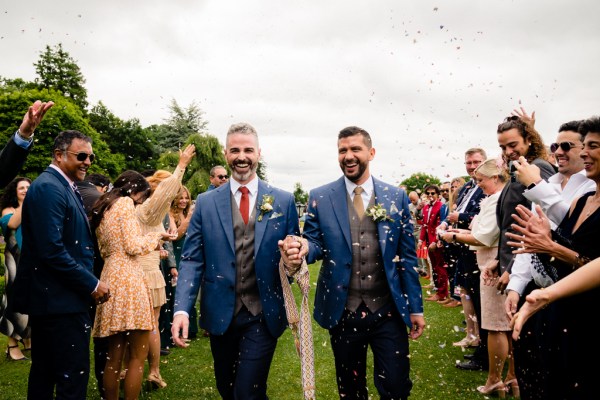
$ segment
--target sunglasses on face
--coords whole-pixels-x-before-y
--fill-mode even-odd
[[[66,152],[72,154],[76,155],[76,159],[81,162],[84,162],[89,156],[90,162],[94,162],[95,158],[95,154],[93,153],[89,154],[84,152],[80,152],[78,153],[70,151],[68,151]]]
[[[441,189],[440,191],[443,193],[448,193],[449,191],[449,189]]]
[[[568,142],[552,143],[550,146],[550,151],[553,153],[557,152],[555,151],[560,147],[564,152],[568,152],[571,148],[580,147],[572,142]]]
[[[426,192],[426,195],[428,196],[432,195],[431,196],[438,194],[435,192]]]
[[[228,175],[217,175],[215,176],[222,180],[225,179],[229,178],[228,177]]]

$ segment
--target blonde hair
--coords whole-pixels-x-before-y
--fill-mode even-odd
[[[154,174],[146,178],[146,179],[150,185],[151,191],[151,193],[153,193],[159,184],[164,180],[168,178],[173,175],[168,171],[164,170],[158,170],[154,172]]]
[[[506,182],[508,179],[508,175],[505,168],[501,165],[498,165],[498,159],[488,159],[482,163],[475,169],[475,173],[478,173],[489,178],[496,176],[500,179],[501,182]]]

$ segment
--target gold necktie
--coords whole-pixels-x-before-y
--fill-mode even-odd
[[[359,219],[361,219],[364,213],[364,206],[363,202],[362,195],[361,195],[364,190],[361,186],[357,186],[354,190],[354,194],[353,203],[355,210],[358,215]]]

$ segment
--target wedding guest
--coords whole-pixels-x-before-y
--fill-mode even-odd
[[[226,169],[222,165],[217,165],[212,167],[210,171],[210,177],[209,179],[211,183],[207,189],[207,191],[211,191],[218,187],[227,182],[228,176]]]
[[[428,200],[423,209],[423,221],[421,233],[419,241],[427,245],[428,253],[432,266],[434,284],[435,282],[436,293],[424,300],[428,301],[437,301],[444,304],[449,295],[448,282],[448,275],[443,254],[443,245],[439,243],[436,229],[446,217],[448,208],[440,199],[440,188],[436,185],[427,185],[424,190]]]
[[[28,399],[48,399],[53,397],[82,399],[86,397],[90,366],[89,351],[90,331],[92,323],[89,313],[90,302],[102,303],[110,298],[109,286],[94,276],[93,271],[94,256],[92,235],[83,204],[74,182],[84,179],[86,172],[95,158],[90,138],[77,131],[70,130],[59,133],[54,142],[52,164],[32,182],[23,204],[22,223],[23,246],[15,283],[15,310],[29,315],[33,341],[32,360],[28,385]]]
[[[512,356],[512,344],[510,336],[511,328],[504,310],[504,302],[506,295],[496,291],[495,281],[498,277],[496,257],[498,250],[498,241],[500,232],[496,219],[496,208],[499,197],[508,177],[502,162],[498,165],[497,159],[488,159],[477,167],[475,171],[475,179],[478,185],[487,197],[481,202],[479,214],[474,217],[471,229],[448,229],[441,237],[447,242],[458,242],[470,245],[472,250],[476,251],[477,263],[481,271],[480,280],[480,291],[482,307],[481,327],[488,332],[488,345],[489,367],[487,380],[484,385],[477,388],[480,393],[487,395],[498,393],[502,397],[509,386],[514,396],[519,397],[518,383],[515,375],[514,360]],[[507,360],[509,364],[505,382],[502,377],[504,365]]]
[[[7,185],[0,200],[1,219],[0,224],[5,241],[4,258],[5,271],[4,275],[5,281],[5,286],[0,313],[0,331],[9,338],[5,357],[9,360],[14,361],[27,360],[18,345],[19,341],[23,341],[24,347],[23,351],[31,350],[31,329],[28,315],[12,311],[12,287],[16,275],[21,253],[22,241],[21,225],[22,207],[26,194],[31,183],[30,179],[23,177],[17,177]]]
[[[592,117],[582,122],[577,131],[583,135],[583,149],[580,154],[583,161],[587,177],[596,183],[596,191],[587,193],[573,201],[569,212],[555,231],[551,230],[548,218],[538,205],[536,209],[538,216],[534,215],[528,208],[518,207],[514,226],[516,233],[508,233],[508,245],[513,246],[515,254],[528,253],[537,253],[543,267],[548,274],[560,280],[590,260],[600,256],[600,250],[595,239],[600,233],[600,199],[598,195],[600,187],[600,117]],[[594,398],[596,394],[597,378],[594,370],[587,368],[600,357],[600,351],[593,345],[596,341],[595,331],[580,322],[589,317],[589,310],[597,307],[600,289],[589,291],[555,303],[552,308],[552,319],[547,321],[552,324],[547,331],[556,334],[554,351],[556,362],[551,365],[554,371],[562,374],[559,382],[553,381],[553,396],[570,399]],[[519,359],[516,358],[518,368]]]
[[[117,178],[111,191],[101,196],[93,208],[91,226],[96,232],[101,255],[105,262],[101,277],[112,289],[113,295],[110,300],[98,306],[93,329],[93,337],[108,337],[108,355],[104,372],[103,384],[106,400],[117,400],[119,396],[119,381],[126,348],[128,355],[125,367],[124,394],[127,399],[137,398],[140,393],[145,361],[149,346],[149,332],[155,329],[151,295],[137,256],[149,253],[160,246],[160,239],[168,240],[173,237],[165,232],[156,232],[142,233],[135,214],[135,204],[140,204],[149,196],[150,186],[142,175],[134,171],[125,171]]]
[[[151,188],[151,193],[149,198],[136,208],[136,213],[143,233],[156,232],[164,232],[163,220],[168,213],[172,201],[177,195],[181,187],[181,183],[185,170],[195,155],[195,146],[191,144],[180,152],[178,164],[173,173],[163,170],[156,170],[152,176],[147,178]],[[156,388],[163,388],[167,385],[160,373],[160,335],[158,331],[160,312],[161,307],[166,303],[166,283],[160,268],[160,248],[138,258],[143,270],[152,294],[152,302],[154,307],[155,329],[150,335],[150,348],[148,353],[149,373],[147,380]]]
[[[181,347],[187,347],[189,320],[188,315],[200,291],[201,299],[200,326],[209,332],[217,390],[223,399],[267,399],[267,379],[278,339],[285,330],[287,322],[279,270],[280,255],[279,242],[289,235],[299,235],[298,217],[293,195],[265,183],[256,174],[261,153],[256,130],[246,122],[231,125],[226,136],[225,158],[232,173],[232,179],[219,187],[199,195],[188,229],[181,257],[172,330],[174,342]]]

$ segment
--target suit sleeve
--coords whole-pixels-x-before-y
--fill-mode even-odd
[[[205,260],[202,227],[202,205],[199,196],[188,228],[182,251],[181,260],[179,266],[178,284],[175,297],[174,312],[181,311],[186,311],[189,315],[197,297],[204,272],[205,264]]]
[[[3,188],[15,178],[25,163],[27,156],[32,146],[27,149],[22,148],[15,143],[13,134],[5,146],[0,152],[0,188]]]

